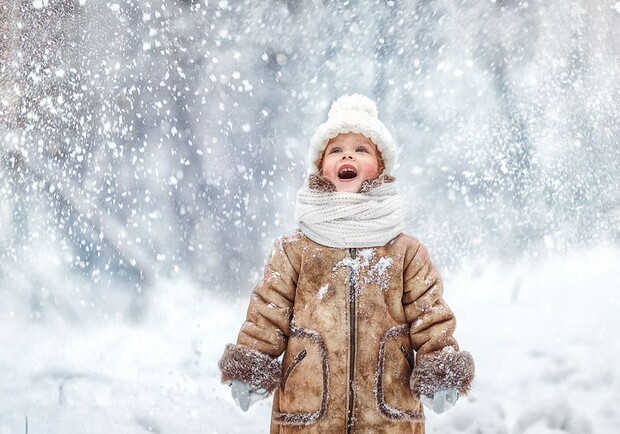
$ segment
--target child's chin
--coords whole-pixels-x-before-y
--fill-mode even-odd
[[[336,190],[339,192],[346,192],[355,193],[359,192],[359,191],[361,187],[361,183],[357,182],[345,183],[340,182],[336,184]]]

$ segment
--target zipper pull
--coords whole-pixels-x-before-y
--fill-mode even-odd
[[[356,250],[358,249],[354,248],[349,248],[349,254],[351,259],[355,259],[356,257]]]

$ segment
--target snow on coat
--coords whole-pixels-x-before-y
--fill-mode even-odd
[[[461,396],[468,392],[474,375],[473,361],[469,353],[460,351],[454,336],[455,316],[442,298],[442,281],[424,246],[414,238],[401,234],[382,247],[363,249],[338,249],[317,244],[299,231],[276,240],[263,277],[252,293],[247,315],[235,345],[228,344],[219,364],[223,382],[241,380],[274,393],[271,433],[314,432],[406,433],[423,434],[424,416],[419,395],[432,396],[438,389],[455,387]]]

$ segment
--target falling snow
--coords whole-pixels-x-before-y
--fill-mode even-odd
[[[329,284],[324,284],[324,285],[320,287],[317,293],[317,295],[319,299],[323,299],[327,293],[329,289]]]
[[[405,208],[407,233],[423,240],[443,274],[448,302],[453,297],[463,343],[492,377],[479,379],[477,399],[457,405],[444,420],[429,417],[428,432],[618,432],[620,421],[612,404],[620,398],[609,386],[620,379],[615,363],[620,353],[609,333],[618,327],[612,314],[597,322],[598,311],[579,310],[572,304],[587,292],[605,312],[618,308],[614,267],[602,267],[620,246],[620,41],[618,33],[620,2],[599,0],[382,2],[371,0],[345,2],[116,0],[112,1],[13,0],[0,3],[0,267],[2,351],[0,362],[6,375],[0,413],[0,433],[33,431],[88,432],[203,432],[209,419],[217,432],[249,432],[264,415],[237,413],[216,381],[215,354],[235,333],[227,315],[240,315],[276,236],[294,231],[295,194],[305,178],[307,143],[335,97],[348,91],[371,95],[400,149],[395,174]],[[394,271],[394,258],[378,257],[375,249],[363,249],[340,265],[366,269],[376,283]],[[523,263],[554,276],[575,273],[565,286],[540,274],[535,285]],[[489,263],[507,270],[489,278]],[[552,334],[544,344],[536,330]],[[574,287],[585,275],[593,282]],[[319,287],[318,297],[326,297],[329,288]],[[564,296],[563,287],[573,290],[572,300]],[[229,418],[240,424],[230,429]]]

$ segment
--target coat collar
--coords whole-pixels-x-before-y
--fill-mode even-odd
[[[332,181],[326,177],[318,173],[310,174],[308,180],[308,185],[310,189],[325,193],[336,192],[336,188]],[[361,188],[359,193],[366,193],[379,186],[385,183],[396,182],[395,178],[389,175],[380,175],[379,177],[368,179],[362,182]]]

